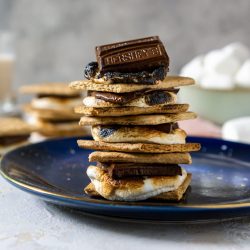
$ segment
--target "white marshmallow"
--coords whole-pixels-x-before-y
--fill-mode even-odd
[[[214,50],[208,53],[204,56],[200,56],[196,57],[191,61],[184,66],[181,71],[181,75],[193,77],[198,83],[201,87],[213,89],[233,89],[237,83],[240,87],[250,87],[250,60],[246,60],[250,57],[250,49],[244,45],[238,42],[234,43],[230,44],[219,50]]]
[[[237,71],[240,67],[240,63],[238,59],[232,54],[227,53],[222,50],[216,50],[209,52],[204,58],[204,71],[208,73],[227,74],[225,75],[233,76]]]
[[[203,73],[203,62],[204,56],[197,56],[183,67],[180,73],[181,76],[185,76],[194,78],[195,79],[197,83],[199,83],[202,75]]]
[[[201,82],[200,83],[201,87],[208,89],[233,89],[234,87],[234,82],[232,78],[232,77],[229,76],[224,74],[208,73],[201,78]]]
[[[250,87],[250,59],[248,59],[241,67],[237,73],[235,79],[236,82],[238,86],[245,87]]]
[[[240,118],[237,118],[229,121],[224,124],[222,128],[222,135],[223,139],[227,140],[244,142],[245,143],[250,143],[250,117],[244,117]]]
[[[222,51],[229,55],[231,55],[238,59],[240,62],[241,63],[242,63],[250,57],[250,49],[244,45],[239,42],[235,42],[228,45],[223,48]]]

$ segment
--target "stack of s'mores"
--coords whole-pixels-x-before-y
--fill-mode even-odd
[[[75,90],[69,88],[67,83],[54,82],[56,83],[49,83],[37,84],[29,85],[21,87],[20,92],[26,94],[32,94],[36,96],[31,100],[31,103],[24,105],[24,110],[26,115],[27,121],[31,124],[36,127],[36,131],[41,135],[47,137],[59,137],[78,136],[82,136],[86,134],[86,130],[78,126],[79,115],[73,112],[75,106],[80,104],[82,101],[81,93],[79,91]]]
[[[78,146],[95,150],[89,156],[89,161],[98,163],[88,167],[87,172],[91,182],[84,190],[89,196],[100,196],[109,200],[133,201],[149,199],[156,199],[176,201],[181,200],[191,181],[191,175],[179,164],[191,164],[190,151],[198,151],[201,146],[197,143],[186,143],[186,132],[179,128],[177,121],[196,118],[196,114],[188,111],[189,104],[177,104],[177,94],[180,86],[195,84],[192,78],[166,76],[169,68],[169,59],[165,49],[158,36],[99,46],[96,47],[97,62],[89,63],[85,69],[85,76],[87,80],[70,83],[71,88],[81,90],[88,90],[88,96],[84,98],[82,105],[75,108],[76,113],[83,115],[80,121],[80,126],[92,126],[92,135],[94,140],[78,140]]]

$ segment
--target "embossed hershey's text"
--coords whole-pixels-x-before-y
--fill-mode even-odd
[[[163,55],[162,54],[161,48],[159,45],[155,46],[154,46],[147,48],[133,50],[119,53],[115,55],[108,56],[104,58],[104,65],[108,66],[109,65],[119,64],[124,63],[139,61],[142,61],[151,58],[152,58]]]

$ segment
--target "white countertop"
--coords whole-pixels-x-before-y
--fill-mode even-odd
[[[246,219],[236,222],[225,222],[209,224],[183,225],[168,225],[124,223],[92,218],[48,204],[36,197],[19,190],[12,186],[1,177],[0,179],[0,249],[23,250],[38,250],[45,249],[66,250],[85,249],[118,250],[141,249],[145,250],[150,249],[168,249],[172,250],[179,249],[192,250],[199,249],[250,249],[250,219]]]

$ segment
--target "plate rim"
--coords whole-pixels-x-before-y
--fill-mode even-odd
[[[96,200],[90,197],[91,198],[82,197],[78,197],[46,190],[28,184],[15,179],[9,176],[4,170],[2,166],[3,160],[10,154],[14,152],[23,148],[46,143],[50,141],[55,141],[69,139],[76,139],[79,137],[69,137],[67,138],[55,138],[44,141],[23,146],[13,150],[4,155],[0,161],[0,175],[11,184],[16,187],[24,191],[30,192],[34,195],[39,196],[40,195],[47,196],[51,200],[58,198],[66,200],[69,202],[75,201],[74,202],[79,201],[87,203],[91,203],[91,205],[97,204],[105,207],[110,206],[114,206],[113,201],[101,200]],[[138,204],[131,203],[131,205],[126,204],[122,201],[115,201],[116,205],[120,207],[126,207],[128,209],[132,207],[143,208],[166,209],[174,208],[175,209],[189,209],[202,210],[207,209],[209,210],[218,209],[222,210],[233,209],[250,208],[250,202],[246,202],[221,204],[202,204],[192,205],[173,203],[175,204],[159,202],[154,205],[151,202],[150,205],[142,204]],[[212,138],[195,136],[191,136],[188,138],[192,140],[194,139],[211,141],[224,143],[229,143],[232,145],[239,145],[250,146],[249,144],[228,141],[218,138]]]
[[[19,181],[12,178],[5,173],[4,173],[1,168],[0,173],[4,179],[14,186],[24,191],[30,192],[34,195],[38,196],[41,195],[49,197],[50,199],[55,198],[63,198],[64,200],[71,201],[85,202],[93,204],[96,204],[104,206],[113,206],[112,201],[101,200],[99,200],[95,201],[94,199],[90,198],[82,197],[80,198],[64,194],[62,194],[55,192],[49,191],[23,183]],[[145,204],[143,205],[137,204],[139,205],[133,204],[130,205],[126,204],[122,204],[125,202],[119,201],[115,201],[117,206],[118,204],[120,208],[121,207],[124,206],[122,207],[130,208],[131,206],[140,208],[145,207],[149,208],[151,207],[155,209],[169,208],[182,209],[210,209],[225,209],[246,208],[250,208],[250,202],[239,203],[223,204],[219,204],[215,205],[211,204],[204,204],[192,205],[180,204],[174,203],[176,204],[166,203],[167,204],[160,203],[156,203],[156,205],[152,205],[152,204],[145,206]]]

